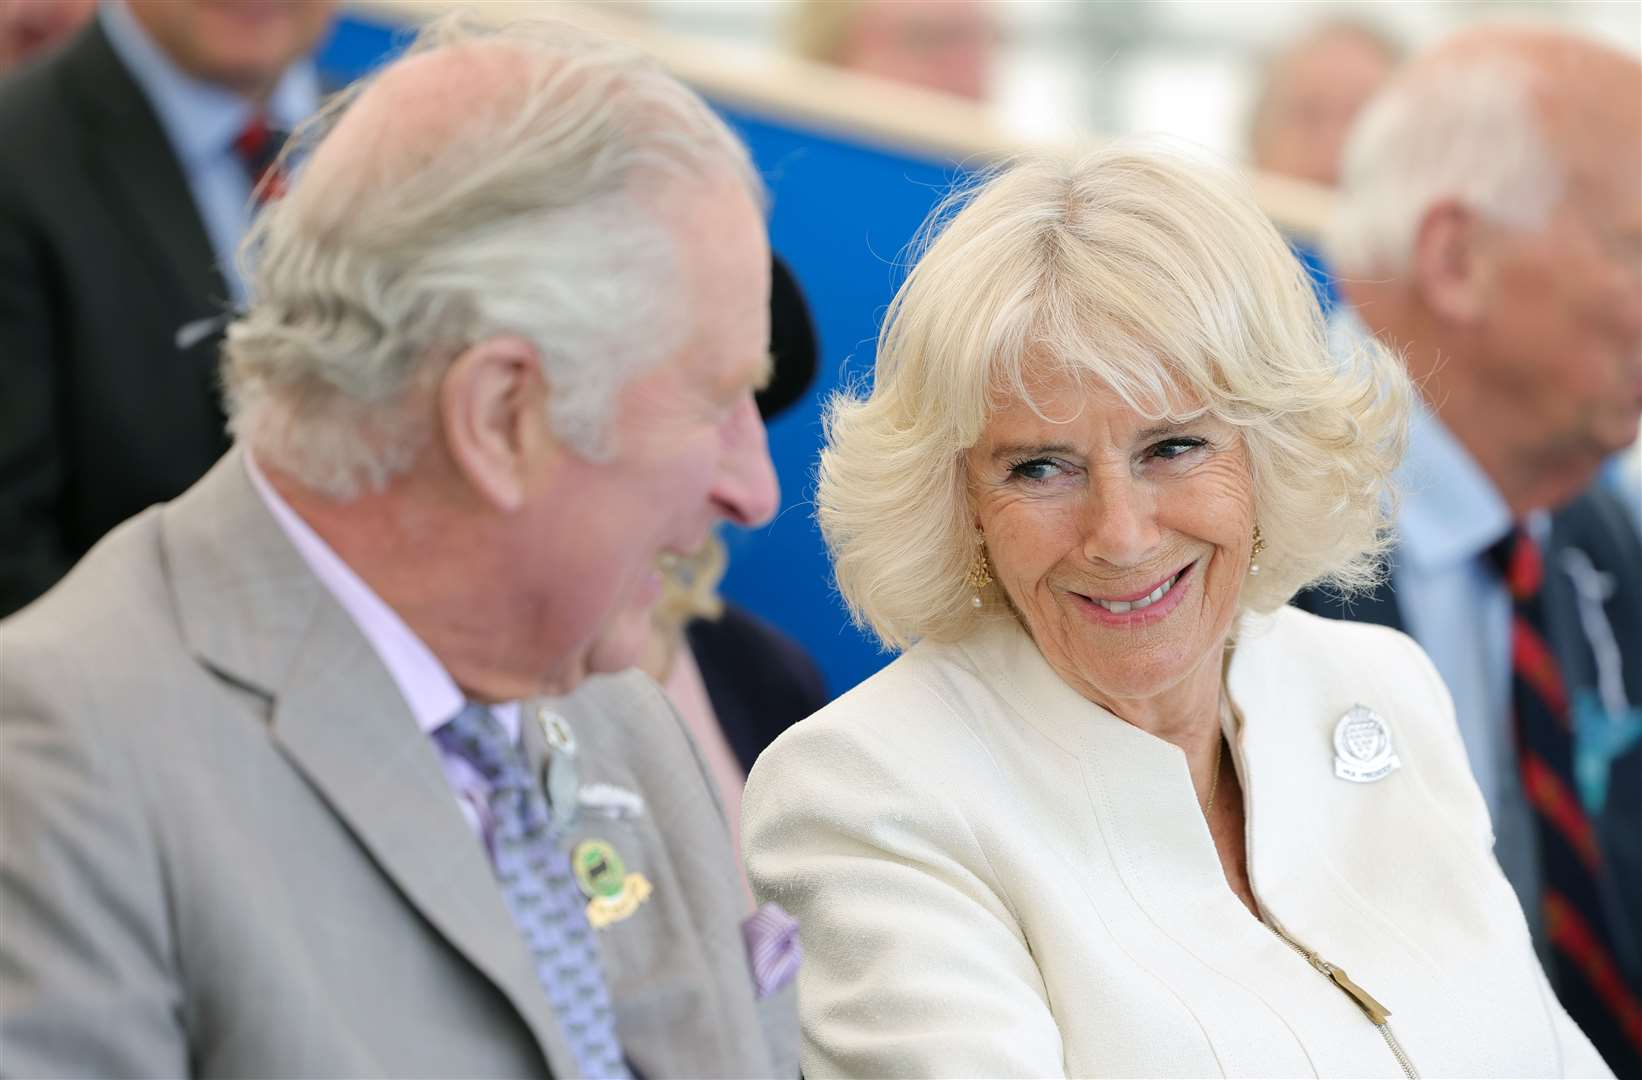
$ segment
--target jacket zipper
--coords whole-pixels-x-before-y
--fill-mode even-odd
[[[1317,971],[1328,978],[1357,1004],[1379,1031],[1408,1080],[1418,1080],[1416,1071],[1388,1024],[1389,1011],[1365,990],[1350,979],[1343,969],[1324,960],[1316,953],[1305,948],[1268,922],[1267,927],[1302,957]]]
[[[1410,1060],[1386,1022],[1391,1012],[1349,978],[1344,971],[1296,942],[1269,920],[1264,908],[1256,897],[1261,923],[1301,956],[1310,966],[1329,979],[1359,1007],[1379,1031],[1408,1080],[1418,1080],[1418,1076]],[[1222,724],[1239,776],[1245,775],[1240,735],[1244,725],[1244,719],[1228,691],[1222,699]],[[1253,836],[1246,818],[1245,831],[1245,850],[1252,862]],[[1224,663],[1223,680],[1229,670],[1231,654],[1228,650]]]

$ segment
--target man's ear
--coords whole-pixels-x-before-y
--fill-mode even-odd
[[[1411,259],[1411,277],[1420,300],[1441,320],[1469,327],[1480,319],[1488,307],[1488,288],[1491,276],[1491,230],[1485,222],[1458,201],[1450,199],[1433,204],[1422,217],[1416,232]]]
[[[514,336],[501,336],[484,340],[465,349],[449,366],[440,384],[437,397],[439,421],[448,451],[457,469],[481,498],[504,511],[516,510],[525,502],[531,465],[538,459],[546,433],[546,388],[537,352],[527,340]]]

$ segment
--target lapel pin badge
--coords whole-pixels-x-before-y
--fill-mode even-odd
[[[645,804],[643,798],[638,793],[607,783],[592,783],[581,786],[577,802],[582,810],[618,820],[633,820],[643,816]]]
[[[546,769],[545,785],[549,804],[557,827],[562,831],[571,827],[575,820],[579,802],[580,781],[576,758],[577,746],[575,735],[567,720],[559,714],[542,705],[537,710],[537,719],[551,753]]]
[[[572,868],[580,889],[588,899],[586,914],[591,928],[600,930],[629,917],[651,896],[654,887],[642,874],[627,871],[623,860],[610,843],[597,837],[580,842],[571,853]]]
[[[1339,720],[1334,730],[1335,776],[1356,783],[1370,783],[1383,779],[1402,765],[1392,746],[1390,730],[1384,719],[1363,704],[1354,704]]]

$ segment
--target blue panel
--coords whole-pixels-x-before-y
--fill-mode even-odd
[[[771,244],[787,260],[811,302],[821,346],[818,376],[810,395],[770,424],[771,451],[782,484],[784,512],[767,529],[727,536],[732,558],[723,593],[793,634],[813,653],[836,694],[854,685],[888,661],[869,638],[853,629],[831,585],[830,567],[810,508],[820,436],[820,402],[847,377],[870,373],[878,323],[901,278],[902,252],[929,211],[961,173],[944,163],[902,155],[728,110],[727,118],[746,141],[772,195]],[[320,56],[321,70],[338,84],[367,71],[406,40],[394,26],[347,15]]]
[[[810,396],[770,423],[771,452],[782,484],[784,512],[767,530],[730,537],[731,559],[723,594],[768,618],[799,639],[816,657],[835,692],[845,691],[888,660],[871,639],[852,628],[831,584],[830,568],[811,507],[820,434],[820,403],[845,380],[870,375],[879,321],[903,275],[904,250],[920,224],[960,174],[948,165],[901,155],[725,110],[726,116],[750,148],[772,196],[770,226],[772,246],[788,261],[811,303],[820,340],[818,375]]]
[[[363,18],[353,13],[338,19],[332,34],[316,55],[316,62],[324,84],[331,87],[340,87],[358,78],[385,61],[404,46],[412,34],[412,30],[395,24]]]

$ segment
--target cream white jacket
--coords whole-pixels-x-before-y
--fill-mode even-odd
[[[1419,1076],[1611,1076],[1551,993],[1531,948],[1523,915],[1491,852],[1492,830],[1466,760],[1447,693],[1423,651],[1398,632],[1284,611],[1244,622],[1227,680],[1238,716],[1228,734],[1246,796],[1248,870],[1265,923],[1249,913],[1226,883],[1180,751],[1086,701],[1059,679],[1012,619],[1002,618],[962,644],[924,643],[775,742],[753,769],[744,801],[744,847],[755,891],[799,917],[805,957],[799,985],[805,1076],[1405,1076],[1394,1042]],[[1385,718],[1402,768],[1371,784],[1336,778],[1333,733],[1340,716],[1360,702]],[[1344,971],[1392,1013],[1382,1028],[1277,931]]]

